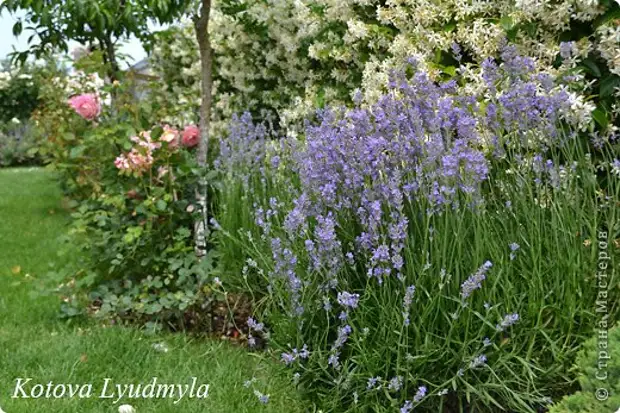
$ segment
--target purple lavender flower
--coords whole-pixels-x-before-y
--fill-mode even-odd
[[[451,45],[451,50],[455,59],[458,61],[459,61],[462,59],[461,48],[459,44],[455,42],[454,41]]]
[[[254,390],[254,393],[260,403],[265,404],[267,404],[269,401],[270,396],[269,395],[265,395],[258,391],[259,390]]]
[[[574,55],[575,55],[577,51],[575,42],[574,41],[570,41],[568,42],[561,42],[560,45],[560,56],[564,59],[569,59]]]
[[[262,332],[264,329],[264,325],[265,324],[256,322],[256,320],[251,317],[249,317],[247,321],[247,326],[248,324],[249,329],[253,330],[257,332]]]
[[[328,361],[328,365],[331,365],[333,368],[338,369],[340,368],[340,364],[339,357],[340,353],[338,352],[335,353],[329,356]]]
[[[301,304],[301,291],[303,284],[296,274],[297,258],[293,253],[291,249],[284,246],[281,238],[272,238],[271,243],[272,256],[274,261],[274,269],[270,273],[270,284],[273,284],[274,279],[282,279],[286,280],[290,299],[290,304],[292,311],[297,317],[304,313],[304,308]]]
[[[250,175],[261,169],[267,153],[267,138],[270,132],[266,126],[262,124],[254,124],[250,113],[244,113],[241,117],[234,115],[229,125],[227,138],[220,140],[220,148],[219,155],[215,162],[216,169],[225,174],[234,174],[241,177],[244,187],[248,188]]]
[[[590,141],[594,147],[598,150],[602,150],[605,144],[605,138],[596,131],[595,131],[590,134]]]
[[[481,283],[485,280],[486,276],[486,272],[492,267],[492,263],[490,261],[486,261],[481,267],[462,284],[461,289],[461,295],[462,299],[468,298],[474,291],[481,288]]]
[[[486,82],[487,86],[494,92],[496,87],[497,82],[500,80],[501,76],[499,72],[499,68],[493,59],[489,58],[483,60],[481,65],[482,69],[482,79]],[[495,106],[492,107],[495,108]]]
[[[347,340],[352,331],[352,328],[348,325],[344,325],[346,326],[340,327],[338,329],[338,336],[333,346],[333,349],[338,349],[336,348],[342,347]]]
[[[514,260],[516,257],[516,251],[520,248],[519,244],[512,242],[514,243],[509,244],[509,247],[511,251],[510,256],[510,260]]]
[[[420,402],[425,396],[427,392],[427,388],[424,386],[420,386],[417,391],[414,397],[414,401],[416,402]]]
[[[619,177],[620,177],[620,159],[614,159],[610,164],[611,169],[612,173],[613,173]]]
[[[353,309],[357,308],[360,296],[359,294],[352,294],[348,292],[344,291],[345,292],[339,292],[337,298],[338,303],[343,306],[348,308]]]
[[[410,413],[413,408],[413,405],[411,401],[407,400],[406,400],[402,407],[400,409],[400,413]]]
[[[387,388],[391,391],[397,392],[398,391],[402,388],[403,382],[403,377],[401,376],[396,376],[391,379]]]
[[[310,355],[310,353],[306,344],[304,344],[301,350],[294,348],[292,349],[291,353],[283,352],[281,355],[281,360],[287,365],[291,364],[299,358],[303,359],[307,359]]]
[[[332,307],[330,300],[330,298],[326,296],[327,297],[323,297],[323,309],[327,312],[331,311]]]
[[[281,360],[287,365],[289,365],[293,363],[296,359],[295,354],[283,352],[281,355]]]
[[[507,314],[500,323],[500,324],[496,325],[496,329],[499,331],[503,331],[507,328],[510,327],[516,323],[520,319],[519,314],[515,313],[511,314]]]
[[[409,327],[410,323],[409,312],[413,301],[413,297],[416,289],[414,285],[411,285],[407,287],[403,301],[403,310],[402,314],[404,319],[404,325]]]
[[[303,359],[307,359],[310,355],[310,353],[306,344],[304,344],[302,348],[299,352],[299,357]]]
[[[481,354],[473,359],[470,363],[469,367],[473,369],[479,368],[485,366],[487,361],[487,357],[483,354]]]
[[[404,298],[403,299],[403,308],[408,310],[410,308],[413,301],[413,298],[416,288],[414,285],[411,285],[407,287]]]
[[[224,138],[216,168],[227,176],[238,176],[247,194],[256,194],[255,218],[262,240],[272,251],[266,263],[269,289],[285,307],[298,329],[312,327],[303,324],[304,304],[314,311],[316,299],[330,312],[333,298],[337,294],[338,312],[324,315],[334,319],[341,310],[341,323],[330,334],[337,334],[328,363],[338,369],[340,365],[338,350],[342,350],[353,332],[346,313],[360,307],[360,296],[344,290],[339,285],[344,270],[367,273],[372,284],[394,285],[389,278],[400,278],[411,270],[406,249],[419,219],[451,209],[484,207],[485,186],[494,158],[503,156],[511,150],[545,154],[564,139],[560,123],[568,101],[566,92],[554,88],[554,78],[535,73],[532,59],[520,57],[510,45],[503,50],[501,64],[489,59],[482,62],[483,89],[480,94],[468,91],[454,81],[438,83],[412,60],[412,72],[396,71],[390,75],[389,90],[369,107],[362,107],[360,99],[353,109],[330,108],[317,112],[316,120],[305,123],[303,140],[285,139],[269,142],[271,133],[267,125],[255,124],[249,114],[233,120],[229,129],[230,141]],[[460,295],[463,304],[483,284],[492,263],[487,262],[461,284]],[[560,166],[551,167],[541,159],[536,163],[541,179],[555,182]],[[416,288],[410,285],[404,293],[401,312],[407,326]],[[293,349],[282,355],[283,362],[290,364],[308,354],[302,350]],[[291,190],[279,199],[269,199],[268,186],[276,184]],[[419,216],[411,214],[411,205],[429,205]],[[415,403],[409,402],[402,407],[408,412]],[[455,56],[462,54],[458,44],[454,49]],[[268,175],[278,173],[277,181]]]
[[[491,340],[487,337],[485,337],[483,341],[483,345],[484,347],[488,347],[492,345],[492,344]]]
[[[376,388],[378,383],[380,382],[381,378],[382,377],[378,376],[376,377],[372,377],[368,379],[367,384],[367,390],[370,390]]]

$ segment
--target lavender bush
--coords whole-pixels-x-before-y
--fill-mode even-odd
[[[611,164],[595,165],[574,139],[568,121],[571,103],[565,88],[548,76],[535,72],[533,62],[506,48],[500,64],[487,59],[479,70],[487,86],[474,92],[459,78],[437,84],[411,60],[407,68],[392,75],[388,92],[373,106],[319,110],[316,122],[307,122],[304,138],[269,139],[272,132],[264,125],[255,125],[247,114],[233,121],[218,162],[223,179],[220,189],[219,238],[224,283],[250,290],[257,304],[256,317],[264,324],[253,334],[268,335],[270,345],[289,368],[297,384],[328,411],[523,411],[535,411],[566,390],[571,378],[568,370],[581,339],[593,330],[597,284],[585,275],[596,271],[596,251],[592,244],[602,229],[618,237],[617,216],[612,204],[620,198],[618,179],[609,176],[608,192],[602,195],[595,175],[597,167],[611,168]]]

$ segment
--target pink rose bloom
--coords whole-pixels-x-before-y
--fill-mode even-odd
[[[189,125],[184,128],[182,136],[182,144],[187,147],[194,147],[199,143],[200,139],[200,133],[199,128],[195,125]]]
[[[93,120],[99,115],[101,108],[97,96],[94,94],[81,94],[73,97],[69,99],[69,105],[82,117],[87,120]]]

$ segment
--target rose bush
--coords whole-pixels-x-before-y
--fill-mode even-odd
[[[137,86],[130,77],[111,84],[105,84],[98,74],[102,70],[95,55],[87,55],[74,64],[78,70],[68,77],[53,73],[43,89],[44,103],[34,115],[45,143],[40,150],[59,177],[72,212],[72,221],[67,240],[74,256],[65,267],[53,273],[54,290],[63,297],[63,310],[66,315],[81,314],[88,310],[102,317],[110,317],[181,328],[191,321],[196,328],[208,328],[212,320],[200,312],[208,310],[213,293],[209,287],[208,270],[211,264],[211,254],[201,261],[195,256],[193,225],[199,211],[194,202],[194,190],[200,172],[195,161],[195,147],[199,138],[199,129],[193,124],[166,124],[157,119],[159,107],[151,101],[138,101],[134,94]]]

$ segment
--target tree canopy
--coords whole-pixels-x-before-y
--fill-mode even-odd
[[[13,28],[14,35],[18,36],[24,31],[32,32],[28,40],[29,50],[15,52],[14,58],[24,62],[29,55],[33,55],[37,58],[54,50],[68,51],[68,42],[72,40],[101,50],[104,54],[106,62],[110,66],[109,75],[114,79],[119,71],[115,50],[116,43],[133,35],[147,45],[151,37],[148,27],[149,20],[161,24],[171,23],[188,8],[192,0],[14,0],[4,0],[0,5],[0,12],[7,10],[12,13],[22,10],[26,13],[16,21]]]

